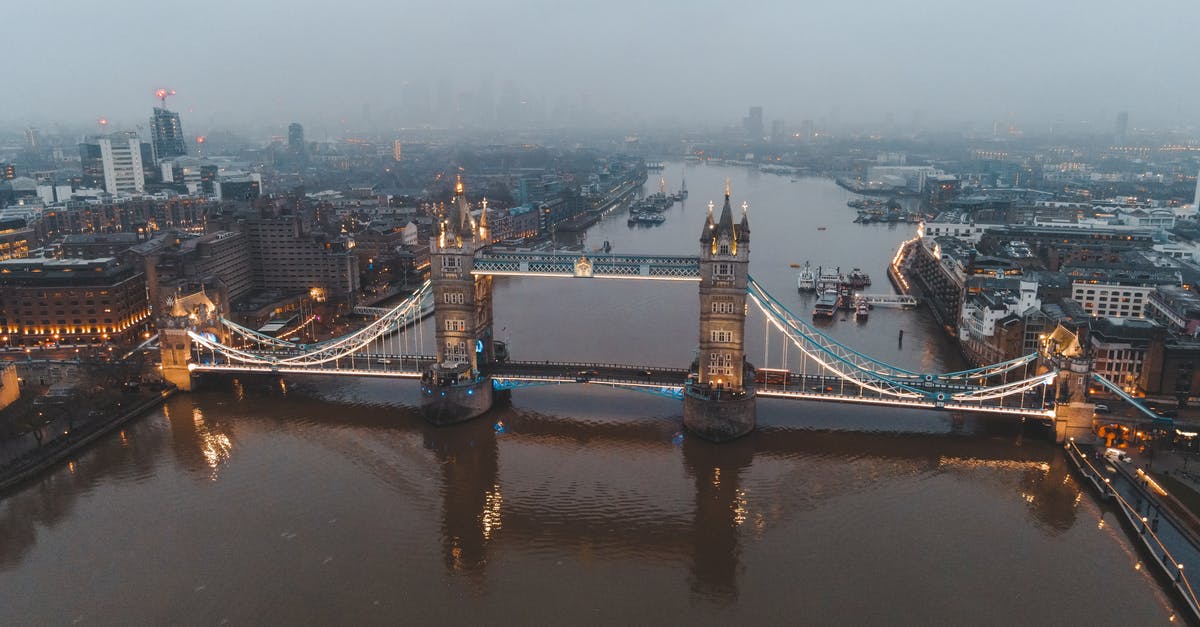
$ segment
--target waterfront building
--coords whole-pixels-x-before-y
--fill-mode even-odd
[[[96,259],[13,259],[0,261],[0,328],[10,345],[27,346],[50,344],[98,344],[108,342],[132,344],[145,329],[149,314],[144,274],[135,266],[108,257]]]
[[[956,213],[940,215],[933,220],[920,222],[917,231],[918,237],[954,237],[966,243],[975,244],[981,240],[985,231],[1000,225],[969,222],[962,222],[961,218],[966,217]]]
[[[161,107],[154,107],[150,123],[155,162],[175,157],[186,156],[187,152],[179,114]]]
[[[926,191],[927,179],[946,174],[941,170],[932,166],[873,166],[867,169],[866,176],[869,182],[880,183],[893,188],[902,188],[918,193]]]
[[[1038,295],[1038,284],[1034,281],[1019,279],[984,279],[972,278],[968,284],[967,293],[963,299],[958,326],[960,344],[967,356],[977,364],[996,363],[1013,359],[1032,352],[1027,345],[1026,320],[1033,317],[1040,318],[1041,301]]]

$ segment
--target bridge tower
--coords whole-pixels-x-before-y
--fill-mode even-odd
[[[1095,404],[1090,401],[1088,394],[1093,362],[1078,334],[1060,325],[1052,333],[1042,339],[1041,354],[1042,367],[1058,370],[1053,385],[1054,392],[1055,434],[1056,442],[1061,443],[1070,438],[1084,443],[1094,440],[1094,428]]]
[[[199,291],[185,295],[177,290],[173,298],[168,300],[169,308],[158,319],[161,374],[164,380],[175,385],[180,391],[191,391],[193,386],[192,373],[189,367],[192,357],[192,342],[188,332],[194,328],[206,333],[221,334],[221,330],[213,323],[219,309],[202,287]]]
[[[434,309],[437,361],[423,373],[421,385],[422,413],[434,424],[450,424],[470,419],[487,411],[492,405],[491,379],[481,373],[480,367],[494,360],[492,301],[492,277],[472,275],[475,252],[488,244],[486,209],[478,222],[472,219],[460,177],[456,183],[455,196],[437,228],[437,236],[431,240],[430,275],[435,302]]]
[[[749,260],[749,240],[748,205],[743,203],[740,223],[734,223],[727,180],[724,202],[719,218],[714,220],[712,202],[700,240],[700,295],[699,348],[695,379],[688,384],[684,397],[683,422],[687,429],[703,438],[714,441],[727,441],[744,435],[755,429],[756,419],[755,393],[752,379],[747,385],[744,340]]]
[[[188,333],[191,323],[186,311],[182,311],[177,299],[169,315],[160,317],[158,325],[161,375],[165,381],[172,384],[181,391],[192,391],[192,374],[188,367],[191,361],[192,343]]]

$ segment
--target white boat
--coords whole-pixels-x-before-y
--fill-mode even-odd
[[[870,306],[866,300],[862,298],[858,298],[855,307],[855,317],[857,322],[864,322],[868,319]]]
[[[805,265],[798,275],[797,282],[798,291],[803,292],[814,292],[816,289],[816,275],[812,270],[807,261]]]

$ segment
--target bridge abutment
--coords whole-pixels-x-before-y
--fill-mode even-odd
[[[702,389],[689,387],[685,392],[683,402],[683,424],[688,431],[706,440],[717,442],[723,442],[733,440],[752,432],[756,426],[756,397],[752,389],[741,393],[725,392],[705,393]]]
[[[1091,403],[1071,403],[1056,405],[1055,410],[1055,443],[1063,443],[1069,439],[1073,439],[1078,442],[1089,443],[1095,440],[1094,419],[1095,404]]]

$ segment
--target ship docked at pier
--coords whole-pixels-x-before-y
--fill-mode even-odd
[[[860,290],[871,285],[870,275],[859,268],[853,268],[849,273],[843,273],[839,267],[829,268],[819,265],[815,272],[807,262],[797,276],[797,291],[802,292],[823,292],[827,290],[832,290],[840,293],[846,291]]]

